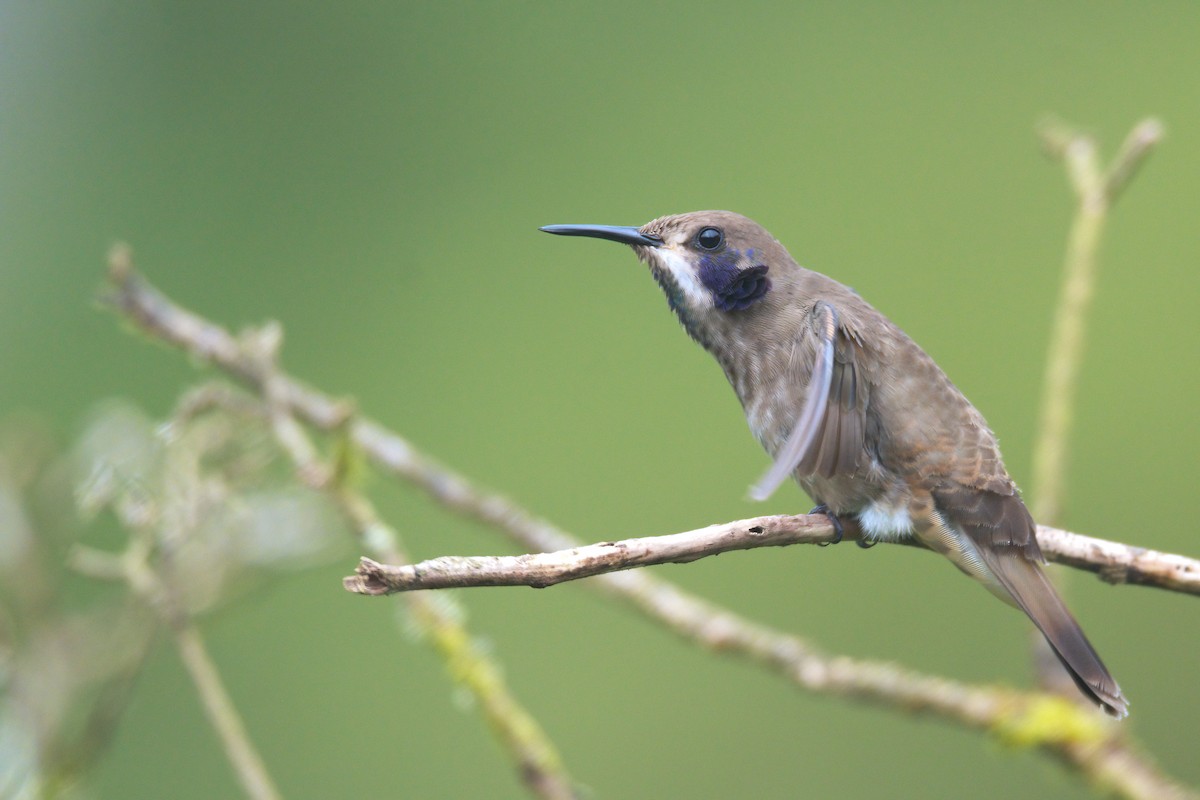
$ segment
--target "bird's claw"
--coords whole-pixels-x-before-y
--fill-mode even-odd
[[[824,547],[830,544],[836,544],[841,542],[844,537],[844,528],[838,516],[829,510],[825,504],[821,504],[812,509],[809,514],[822,514],[827,517],[834,529],[835,533],[835,540],[828,542],[822,542],[818,545]],[[854,539],[855,543],[859,548],[868,549],[875,546],[876,542],[868,539],[861,533]]]
[[[818,543],[820,547],[825,547],[831,544],[836,544],[841,542],[844,537],[844,530],[841,522],[837,516],[824,504],[820,504],[811,510],[808,514],[821,514],[827,517],[834,529],[835,537],[832,541]]]

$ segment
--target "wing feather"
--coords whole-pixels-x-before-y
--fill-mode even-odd
[[[768,471],[751,489],[750,496],[756,500],[765,500],[793,473],[828,476],[856,470],[863,452],[865,429],[866,386],[861,384],[857,363],[858,344],[840,327],[837,312],[831,305],[822,302],[816,307],[817,359],[810,377],[804,404],[795,424]]]

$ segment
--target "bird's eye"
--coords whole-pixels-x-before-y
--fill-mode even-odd
[[[697,234],[696,242],[700,248],[711,251],[718,249],[724,243],[724,235],[720,229],[713,227],[706,227]]]

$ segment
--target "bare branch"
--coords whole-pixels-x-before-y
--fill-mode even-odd
[[[1164,129],[1162,123],[1154,118],[1149,118],[1139,123],[1130,133],[1106,173],[1104,182],[1106,195],[1110,205],[1117,199],[1163,137]]]
[[[836,541],[836,534],[824,515],[784,515],[752,518],[676,534],[604,542],[552,552],[516,556],[442,557],[408,565],[385,565],[364,557],[355,574],[344,579],[345,588],[354,593],[378,595],[417,590],[496,586],[527,586],[538,588],[606,573],[664,563],[684,563],[732,551],[799,544],[828,544]],[[1050,560],[1096,573],[1105,582],[1157,586],[1200,596],[1200,560],[1148,550],[1041,526],[1038,531],[1039,542]],[[846,539],[856,538],[857,531],[846,525]]]
[[[246,794],[257,800],[269,800],[280,797],[258,752],[251,742],[242,720],[225,687],[218,671],[197,628],[190,620],[171,625],[180,657],[202,700],[202,705],[219,737],[228,758],[233,765]]]
[[[762,517],[676,534],[599,543],[550,553],[492,557],[442,557],[407,566],[388,566],[363,558],[356,575],[344,578],[344,586],[351,592],[376,595],[419,589],[522,585],[542,588],[559,583],[621,570],[666,563],[683,563],[734,550],[802,543],[830,544],[837,538],[828,519],[820,515]]]
[[[1136,547],[1117,542],[1082,535],[1051,527],[1038,525],[1038,540],[1048,560],[1063,565],[1095,573],[1101,580],[1109,583],[1151,586],[1200,596],[1200,560],[1184,556]]]
[[[1110,207],[1162,137],[1162,124],[1153,118],[1144,120],[1133,129],[1107,171],[1101,167],[1093,138],[1058,121],[1047,121],[1039,129],[1047,151],[1063,160],[1079,203],[1071,228],[1042,387],[1038,429],[1033,454],[1032,510],[1034,518],[1048,524],[1059,524],[1064,501],[1067,452],[1073,417],[1078,379],[1086,338],[1086,321],[1094,291],[1098,247]]]

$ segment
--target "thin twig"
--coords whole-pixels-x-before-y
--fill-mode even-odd
[[[516,766],[519,778],[535,796],[549,800],[577,800],[578,793],[557,749],[532,714],[522,706],[508,687],[498,663],[477,645],[471,634],[446,603],[435,602],[432,598],[409,596],[407,600],[411,616],[442,657],[455,682],[467,688],[479,704],[490,727]],[[278,368],[277,357],[283,334],[276,326],[268,326],[257,336],[243,336],[244,342],[262,347],[246,348],[259,358],[258,373],[262,375],[266,414],[277,441],[293,462],[300,480],[313,487],[325,490],[351,524],[361,546],[383,558],[407,559],[399,534],[381,519],[369,499],[340,480],[334,467],[321,461],[317,448],[287,403],[287,385]]]
[[[1137,124],[1127,137],[1106,173],[1104,180],[1105,194],[1110,207],[1120,195],[1157,145],[1165,135],[1162,123],[1154,118],[1149,118]]]
[[[141,540],[134,538],[125,554],[118,556],[77,545],[70,553],[70,565],[80,573],[104,580],[124,580],[145,603],[154,610],[173,635],[180,658],[199,695],[201,704],[246,795],[254,800],[278,800],[280,795],[247,731],[239,713],[228,692],[196,626],[188,615],[182,611],[160,579],[147,562]]]
[[[227,757],[234,766],[239,779],[247,795],[258,800],[269,800],[280,796],[269,775],[260,756],[246,732],[244,724],[226,689],[198,630],[189,620],[182,620],[171,628],[181,660],[202,699],[202,705],[223,746]]]
[[[1109,209],[1162,137],[1162,126],[1157,120],[1147,119],[1135,127],[1106,171],[1100,166],[1094,139],[1059,122],[1044,123],[1040,132],[1047,151],[1063,160],[1079,204],[1070,232],[1061,288],[1055,314],[1044,377],[1038,427],[1033,456],[1032,511],[1034,518],[1047,525],[1059,525],[1063,505],[1067,454],[1086,333],[1086,320],[1094,292],[1097,250]]]
[[[1115,747],[1124,741],[1119,729],[1101,719],[1094,711],[1057,697],[968,684],[918,673],[890,664],[826,654],[801,638],[770,629],[714,605],[642,571],[623,571],[598,576],[589,584],[638,609],[681,636],[715,652],[733,653],[770,668],[796,685],[810,691],[851,697],[898,709],[932,714],[976,729],[992,731],[1024,746],[1036,747],[1128,798],[1198,797],[1143,762],[1138,781],[1122,780],[1122,774],[1109,775],[1108,761],[1095,755],[1103,747]],[[532,552],[567,550],[581,546],[574,538],[497,494],[481,490],[461,476],[420,453],[402,437],[363,417],[348,417],[343,404],[279,372],[279,395],[297,417],[325,431],[341,430],[380,469],[415,486],[448,509],[496,528]],[[224,329],[173,304],[133,271],[127,260],[115,259],[110,268],[112,290],[106,299],[121,314],[156,339],[166,341],[244,381],[260,394],[265,389],[262,369],[243,354],[237,340]]]

